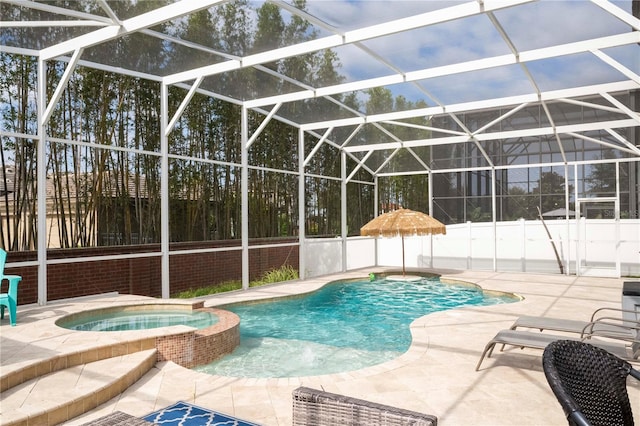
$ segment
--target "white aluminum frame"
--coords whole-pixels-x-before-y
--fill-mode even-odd
[[[622,137],[618,129],[632,128],[640,133],[640,114],[616,100],[612,93],[640,90],[640,70],[629,69],[602,50],[640,43],[640,20],[607,0],[590,0],[599,8],[632,28],[629,32],[519,52],[494,13],[502,8],[516,8],[534,0],[474,0],[430,12],[345,31],[340,30],[282,0],[266,0],[330,32],[329,36],[263,52],[237,57],[151,30],[153,26],[223,3],[227,0],[181,0],[129,19],[120,20],[105,0],[97,0],[106,17],[24,0],[3,0],[5,4],[67,16],[69,20],[36,21],[26,22],[0,21],[0,26],[14,27],[29,26],[41,27],[72,26],[97,27],[93,31],[37,51],[22,47],[0,46],[3,52],[36,56],[38,60],[38,116],[37,135],[22,135],[0,131],[0,135],[35,138],[38,142],[38,235],[46,235],[46,206],[45,201],[46,159],[47,123],[75,67],[86,66],[161,82],[161,152],[146,153],[160,156],[162,169],[161,192],[161,215],[162,297],[169,297],[168,163],[173,156],[168,153],[168,135],[196,92],[242,105],[242,156],[241,163],[243,288],[248,288],[248,209],[247,205],[248,173],[248,151],[267,123],[274,119],[298,128],[299,163],[297,172],[299,179],[299,199],[305,198],[305,167],[322,144],[328,144],[341,151],[341,201],[343,269],[347,259],[346,186],[360,169],[366,169],[377,189],[378,177],[406,174],[428,174],[431,183],[433,174],[478,169],[492,170],[492,210],[494,229],[496,220],[496,170],[513,168],[552,165],[576,166],[582,162],[567,162],[561,141],[562,134],[595,142],[631,155],[629,159],[615,161],[640,161],[640,149],[635,143]],[[400,83],[413,83],[473,71],[490,71],[506,65],[519,65],[529,80],[532,91],[522,95],[453,104],[438,104],[427,108],[368,115],[349,109],[331,96]],[[362,42],[402,32],[478,15],[486,15],[509,49],[511,53],[405,72],[397,69],[376,52],[364,46]],[[136,32],[226,57],[222,62],[164,76],[159,76],[82,60],[84,49]],[[277,60],[351,44],[396,72],[379,77],[314,88],[262,66]],[[588,53],[623,75],[627,80],[559,90],[541,91],[527,65],[536,60],[563,57],[579,53]],[[247,100],[234,99],[223,93],[214,93],[200,87],[206,77],[251,67],[300,87],[300,91]],[[564,161],[559,163],[500,166],[492,164],[481,143],[506,138],[551,135],[558,141]],[[473,142],[486,159],[487,167],[449,170],[432,170],[427,161],[418,157],[411,148]],[[282,104],[323,97],[353,113],[353,118],[298,123],[278,114]],[[380,125],[385,123],[406,126],[401,120],[416,117],[428,117],[448,114],[464,131],[424,127],[450,136],[420,140],[403,140]],[[609,121],[556,126],[545,104],[555,101],[618,112],[627,118]],[[525,107],[540,102],[552,124],[548,127],[489,133],[485,131]],[[392,159],[394,153],[375,171],[365,162],[374,151],[409,149],[423,169],[397,173],[385,172],[384,167]],[[472,133],[455,114],[503,107],[507,112]],[[389,137],[390,142],[357,146],[348,145],[350,140],[366,124],[375,125]],[[67,67],[51,99],[46,99],[46,62],[50,60],[67,61]],[[38,240],[38,302],[46,304],[46,238]],[[168,97],[170,85],[188,90],[177,111],[169,118]],[[299,209],[300,272],[304,278],[305,211],[303,202]],[[590,138],[582,133],[603,129],[621,144],[617,145]],[[248,126],[249,110],[265,114],[264,122],[251,135]],[[345,141],[333,141],[334,130],[346,126],[356,128]],[[597,95],[607,100],[612,106],[590,104],[573,98]],[[305,155],[303,142],[306,133],[319,139],[316,148]],[[73,144],[86,144],[99,149],[108,149],[81,141],[64,141]],[[347,158],[357,163],[355,170],[347,170]],[[430,198],[428,210],[434,209]],[[568,192],[564,203],[570,203]],[[619,195],[615,199],[619,210]]]

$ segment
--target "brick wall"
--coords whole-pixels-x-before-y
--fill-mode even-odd
[[[94,257],[125,254],[138,255],[147,253],[153,256],[111,260],[85,260],[66,264],[50,263],[47,268],[47,300],[51,301],[73,297],[85,296],[117,291],[121,294],[132,294],[156,297],[161,297],[161,259],[159,255],[160,245],[146,245],[49,250],[47,255],[49,260]],[[170,293],[216,284],[231,280],[240,280],[242,272],[242,257],[239,240],[221,242],[171,243],[170,251],[206,248],[228,248],[232,250],[192,254],[174,254],[169,256]],[[249,272],[251,281],[268,271],[289,265],[298,270],[299,261],[298,246],[254,248],[249,250]],[[19,275],[23,278],[19,286],[18,305],[37,303],[38,290],[37,286],[38,266],[5,267],[5,274]],[[8,252],[7,263],[37,261],[37,252]],[[297,242],[297,239],[251,240],[250,245]]]

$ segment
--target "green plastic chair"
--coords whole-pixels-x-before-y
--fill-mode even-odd
[[[17,317],[17,294],[18,284],[22,278],[21,276],[13,275],[4,275],[4,268],[6,262],[7,252],[0,248],[0,292],[5,279],[9,282],[7,293],[0,293],[0,319],[4,319],[5,307],[9,309],[10,322],[11,326],[15,326]]]

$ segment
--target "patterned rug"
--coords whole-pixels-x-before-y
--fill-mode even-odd
[[[151,422],[157,425],[179,426],[261,426],[256,423],[246,421],[224,414],[216,412],[184,402],[180,401],[179,402],[147,415],[142,418],[149,422]]]

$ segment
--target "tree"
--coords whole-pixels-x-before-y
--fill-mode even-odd
[[[402,207],[425,212],[429,212],[429,179],[427,174],[405,175],[387,177],[381,182],[379,198],[384,210],[389,210],[398,207]],[[402,96],[398,96],[394,99],[390,90],[385,88],[376,88],[366,91],[369,96],[366,106],[367,115],[398,110],[421,108],[427,105],[423,102],[414,104]],[[386,124],[380,124],[381,129],[370,126],[364,137],[368,143],[385,142],[389,139],[389,133],[394,135],[401,140],[424,139],[430,137],[430,131],[413,126],[394,126]],[[430,148],[426,147],[406,148],[394,153],[392,159],[388,162],[386,167],[388,171],[402,172],[415,166],[422,167],[415,158],[417,152],[424,158],[429,158]],[[424,118],[416,117],[405,121],[406,125],[426,126],[430,123]],[[391,152],[379,151],[372,156],[378,164],[383,164]]]
[[[616,168],[618,167],[617,163],[600,163],[591,165],[589,168],[585,167],[585,171],[590,169],[590,174],[585,176],[586,186],[585,190],[594,196],[615,196],[616,190]],[[617,158],[616,153],[612,148],[604,148],[602,151],[602,155],[603,159],[613,159]],[[621,168],[621,172],[620,180],[624,181],[626,176],[622,175],[626,170],[625,168]]]
[[[554,210],[560,208],[564,208],[565,204],[565,177],[553,171],[546,172],[542,172],[538,181],[537,186],[533,188],[531,192],[538,197],[539,202],[538,203],[542,213]],[[569,187],[569,191],[573,190],[571,184]]]

